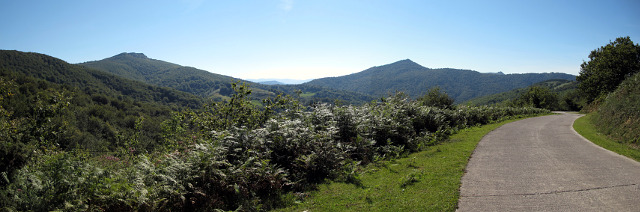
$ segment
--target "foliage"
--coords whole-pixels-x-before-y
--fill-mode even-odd
[[[551,91],[550,89],[542,87],[538,87],[534,86],[529,88],[526,93],[523,94],[514,100],[514,105],[519,106],[525,106],[537,108],[541,108],[551,110],[557,110],[559,105],[558,104],[558,98],[557,94]]]
[[[0,159],[0,172],[6,173],[7,177],[11,177],[15,170],[21,168],[35,151],[50,148],[57,148],[61,146],[60,142],[67,139],[70,126],[62,120],[62,116],[69,104],[69,98],[62,92],[51,89],[47,89],[36,93],[30,101],[32,105],[25,107],[27,113],[26,117],[16,116],[17,112],[11,105],[1,104],[13,99],[16,95],[20,95],[20,91],[15,88],[22,88],[15,85],[13,81],[8,81],[0,77],[0,118],[2,129],[0,132]],[[1,186],[7,182],[0,182]]]
[[[286,95],[295,96],[300,99],[298,100],[305,105],[310,105],[320,103],[335,103],[336,101],[342,104],[362,105],[376,99],[371,96],[357,92],[335,89],[320,86],[304,84],[290,85],[272,85],[252,84],[253,87],[261,88],[274,93],[281,93]]]
[[[101,71],[67,63],[59,59],[49,56],[41,54],[6,50],[0,50],[0,76],[12,79],[24,77],[32,78],[63,86],[76,88],[80,91],[88,95],[101,95],[116,98],[120,100],[128,99],[134,101],[160,105],[166,105],[173,109],[179,110],[184,107],[197,108],[201,106],[202,102],[200,99],[190,94],[167,88],[153,86],[135,81],[129,80],[106,73]]]
[[[630,158],[640,162],[640,149],[637,144],[626,142],[620,142],[601,132],[602,131],[599,126],[595,124],[597,120],[596,117],[598,116],[596,111],[596,113],[591,113],[579,118],[574,122],[573,127],[575,130],[577,132],[585,138],[597,145],[598,145],[606,149],[619,154]]]
[[[435,107],[445,109],[452,109],[455,107],[453,103],[454,103],[454,99],[450,97],[438,87],[434,87],[434,88],[429,89],[428,93],[421,97],[417,99],[422,105],[427,106]]]
[[[340,182],[333,182],[320,185],[318,190],[310,192],[303,202],[275,211],[455,211],[459,196],[459,189],[464,170],[474,149],[483,136],[502,125],[513,121],[513,120],[465,129],[451,136],[448,141],[431,147],[423,151],[411,154],[407,157],[368,165],[363,167],[358,171],[360,173],[361,184],[355,184]]]
[[[623,81],[614,92],[610,93],[599,106],[594,120],[599,127],[600,131],[610,136],[621,143],[629,143],[635,145],[640,145],[640,73],[637,73]]]
[[[92,70],[84,69],[45,55],[12,51],[0,51],[0,87],[2,92],[0,100],[0,144],[0,172],[5,172],[7,180],[0,180],[0,186],[13,179],[15,171],[27,164],[33,157],[42,154],[45,150],[68,151],[83,149],[95,155],[107,152],[113,152],[119,155],[128,155],[154,151],[162,146],[162,133],[161,122],[170,117],[172,110],[183,110],[188,107],[199,105],[200,100],[190,95],[167,89],[147,85],[119,78]]]
[[[250,97],[253,93],[246,85],[230,84],[229,98],[207,104],[204,108],[193,108],[199,99],[188,94],[167,88],[160,88],[121,78],[102,72],[73,65],[45,55],[0,50],[0,154],[0,204],[3,210],[34,211],[50,210],[127,211],[202,211],[215,209],[259,211],[284,206],[327,179],[358,184],[359,176],[355,170],[363,165],[400,157],[439,143],[456,130],[510,117],[543,113],[549,111],[529,108],[463,107],[447,109],[424,106],[401,93],[360,106],[343,106],[317,103],[306,107],[290,96],[276,96],[257,103]],[[407,179],[407,187],[415,179],[423,179],[416,175]]]
[[[592,51],[589,55],[589,61],[581,64],[580,75],[576,78],[579,83],[579,87],[586,97],[588,102],[591,102],[600,96],[613,92],[622,81],[640,71],[640,45],[634,44],[628,36],[626,37],[620,37],[604,46]]]
[[[586,101],[577,88],[578,83],[576,81],[560,80],[549,80],[533,84],[533,85],[526,88],[520,88],[505,92],[473,99],[465,103],[465,104],[477,106],[487,105],[506,106],[523,106],[525,105],[530,106],[535,105],[529,99],[525,101],[522,97],[530,91],[534,87],[538,87],[538,89],[548,90],[550,93],[546,92],[548,96],[552,99],[556,96],[557,102],[545,102],[554,107],[547,107],[547,109],[569,111],[579,111],[586,105]]]
[[[426,68],[410,60],[403,60],[391,64],[373,67],[363,71],[345,76],[317,79],[304,84],[309,85],[321,86],[340,90],[344,90],[358,92],[377,97],[383,97],[398,91],[404,92],[413,98],[417,98],[425,94],[424,88],[429,88],[438,86],[458,103],[467,101],[474,98],[508,91],[517,88],[526,87],[538,82],[554,79],[574,80],[575,76],[562,73],[536,73],[524,74],[480,73],[475,71],[445,68],[441,69],[434,69]]]
[[[149,154],[112,152],[94,156],[78,151],[66,151],[46,147],[10,176],[5,173],[5,184],[1,191],[4,207],[20,210],[116,210],[121,211],[144,210],[203,210],[215,208],[225,210],[266,210],[287,205],[290,192],[305,192],[327,179],[358,183],[357,165],[375,162],[387,158],[395,158],[439,143],[457,129],[487,123],[508,117],[544,113],[549,111],[527,108],[477,108],[463,107],[453,110],[422,106],[401,93],[360,107],[319,104],[307,109],[288,97],[264,101],[260,109],[251,103],[250,92],[245,86],[235,86],[236,94],[226,102],[213,104],[203,111],[185,111],[176,113],[161,125],[166,132],[162,139],[166,146]],[[136,144],[138,136],[123,137],[124,144]],[[140,130],[146,117],[135,122],[135,129]],[[413,179],[407,178],[407,187]]]

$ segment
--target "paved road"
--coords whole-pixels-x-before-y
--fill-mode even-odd
[[[504,125],[486,135],[479,143],[470,160],[465,174],[462,179],[461,194],[458,211],[640,211],[640,163],[601,148],[583,138],[573,130],[572,123],[581,115],[573,114],[561,114],[527,119]]]

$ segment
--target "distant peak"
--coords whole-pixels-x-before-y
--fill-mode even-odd
[[[409,59],[403,59],[405,60],[401,60],[387,65],[396,66],[400,65],[404,66],[408,66],[414,68],[424,68],[423,66]]]
[[[418,64],[409,59],[403,59],[405,60],[400,60],[396,62],[392,63],[393,64],[399,63],[412,64]]]
[[[400,62],[414,63],[416,62],[411,61],[413,60],[408,59],[404,59],[404,60],[397,61]]]
[[[148,58],[145,54],[141,53],[129,52],[123,52],[113,57],[131,57],[144,59],[148,59]]]

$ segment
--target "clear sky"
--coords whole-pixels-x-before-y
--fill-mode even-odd
[[[640,0],[603,0],[599,1],[539,0],[471,1],[450,0],[442,1],[416,0],[247,0],[243,1],[169,0],[0,0],[0,49],[7,49],[43,53],[74,63],[103,59],[124,52],[139,52],[153,58],[244,79],[269,78],[304,79],[344,75],[405,59],[410,59],[426,67],[470,69],[482,72],[526,73],[533,72],[561,72],[578,75],[580,63],[588,59],[589,52],[622,36],[630,36],[635,43],[640,42]]]

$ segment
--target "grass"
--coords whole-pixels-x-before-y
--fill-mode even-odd
[[[300,97],[304,97],[302,98],[307,97],[311,97],[315,95],[317,93],[306,92],[305,93],[301,93],[300,96]]]
[[[640,149],[632,147],[628,144],[618,143],[602,133],[598,132],[597,127],[593,123],[592,119],[595,115],[592,113],[579,118],[575,121],[573,126],[576,131],[581,135],[595,144],[604,148],[635,160],[640,162]]]
[[[405,158],[382,162],[364,167],[359,177],[361,184],[334,182],[320,185],[317,191],[311,192],[309,197],[303,202],[288,208],[281,209],[278,211],[456,211],[462,175],[473,150],[485,134],[505,124],[516,120],[510,120],[498,123],[462,130],[449,138],[446,142],[429,148],[428,150],[412,154]]]

